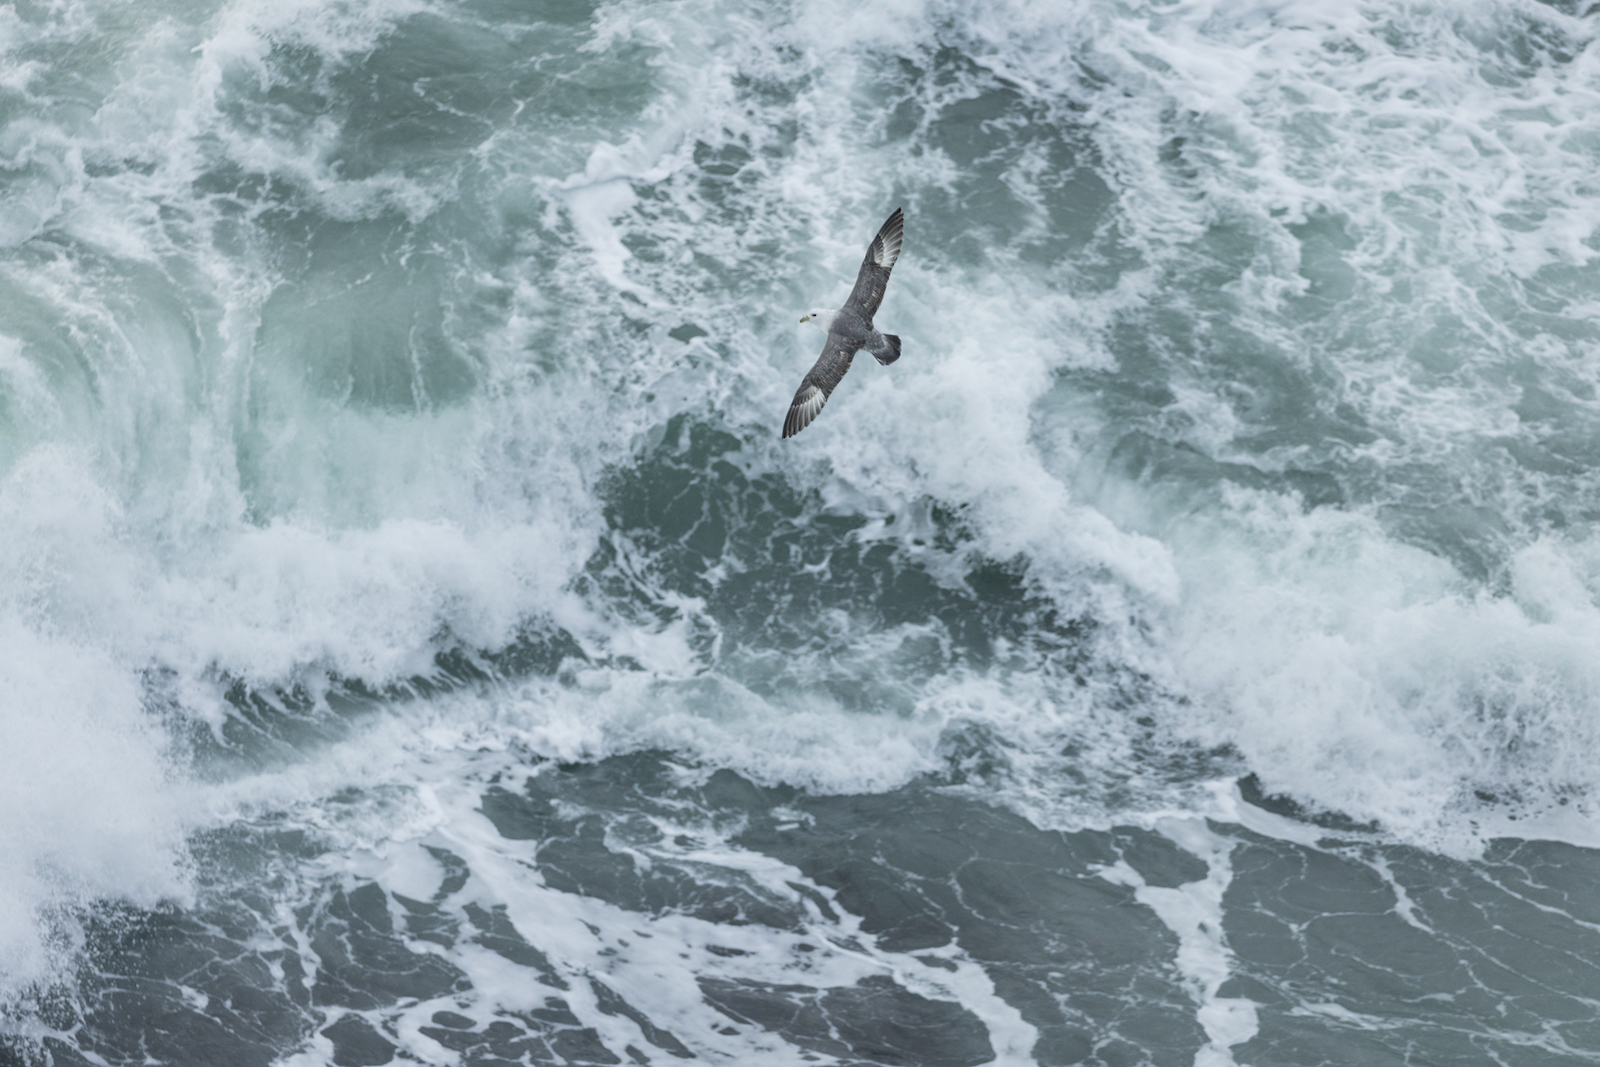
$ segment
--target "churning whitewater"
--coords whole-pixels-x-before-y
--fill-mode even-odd
[[[636,0],[29,0],[0,10],[0,1065],[771,1064],[1061,1065],[1583,1064],[1600,1058],[1600,150],[1600,33],[1590,0],[1319,3]],[[774,421],[817,350],[796,315],[852,278],[871,226],[901,204],[912,243],[867,271],[908,358],[856,376],[793,441]]]

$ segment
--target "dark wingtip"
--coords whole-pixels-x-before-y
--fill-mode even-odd
[[[787,439],[793,437],[808,424],[800,418],[802,410],[798,402],[792,402],[785,418],[782,431],[782,438]]]
[[[790,406],[784,425],[783,438],[790,438],[808,426],[820,413],[828,398],[828,394],[809,382],[803,382]]]

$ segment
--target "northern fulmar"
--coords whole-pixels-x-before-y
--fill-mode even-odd
[[[815,323],[828,334],[822,354],[806,374],[791,403],[781,434],[786,439],[801,431],[817,417],[835,387],[849,369],[856,351],[866,349],[885,367],[899,358],[902,347],[898,335],[882,334],[873,326],[873,316],[881,304],[889,277],[903,245],[903,212],[898,207],[882,226],[868,248],[854,286],[843,307],[836,310],[813,309],[799,321]]]

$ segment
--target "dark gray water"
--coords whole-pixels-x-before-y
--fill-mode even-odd
[[[1600,715],[1600,243],[1600,33],[1584,3],[1163,4],[338,2],[64,2],[0,8],[0,1064],[649,1064],[1537,1065],[1600,1062]],[[861,359],[805,434],[781,442],[782,413],[822,340],[799,316],[843,300],[870,235],[904,205],[907,241],[876,324],[904,341],[892,368]]]

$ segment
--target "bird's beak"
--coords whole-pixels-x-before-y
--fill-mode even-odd
[[[799,320],[800,323],[804,323],[810,320],[810,315],[803,317]]]

